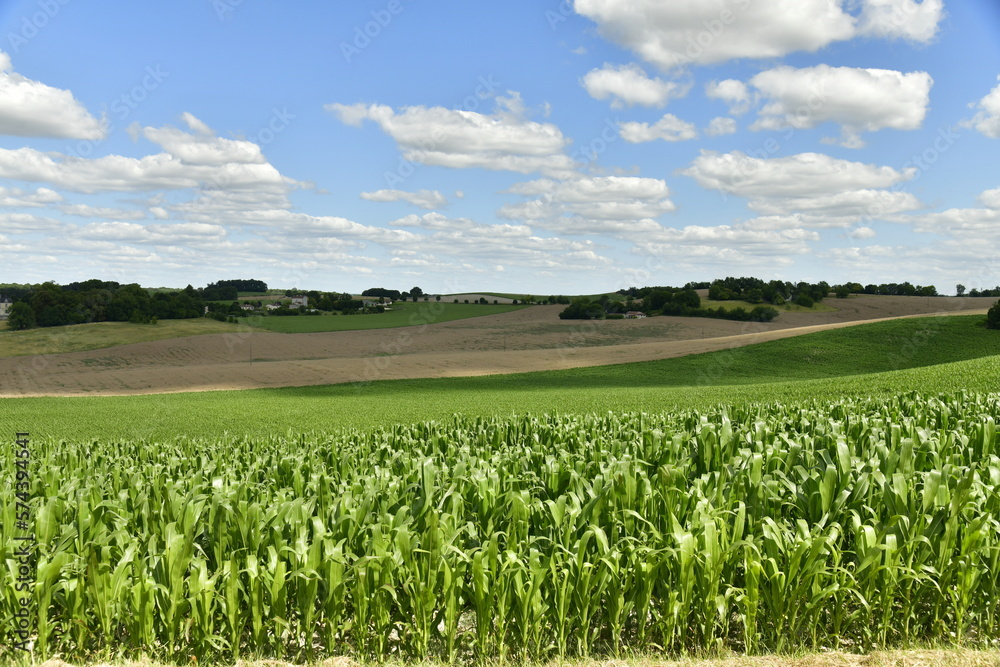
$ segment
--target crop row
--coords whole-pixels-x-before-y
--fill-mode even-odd
[[[364,658],[530,659],[657,650],[672,652],[725,648],[748,653],[827,646],[869,648],[938,640],[984,642],[1000,636],[1000,446],[996,426],[1000,405],[997,394],[958,394],[818,403],[792,407],[772,405],[652,414],[468,418],[364,431],[210,440],[97,442],[33,441],[32,492],[38,553],[33,598],[36,653],[83,657],[144,653],[169,659],[258,657],[299,658],[346,653]],[[8,646],[16,604],[13,489],[0,490],[4,581],[0,594],[0,642]],[[4,471],[15,464],[5,451]]]

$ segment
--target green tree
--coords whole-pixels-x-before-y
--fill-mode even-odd
[[[795,300],[796,304],[805,308],[812,308],[814,305],[814,301],[812,297],[805,293],[801,293]]]
[[[987,327],[991,329],[1000,329],[1000,300],[988,311],[987,318]]]
[[[956,295],[960,297],[964,296],[964,295],[966,291],[966,286],[962,284],[957,284],[956,287]]]
[[[35,313],[29,304],[24,302],[17,302],[12,305],[8,315],[8,328],[12,330],[23,330],[31,328],[35,326]]]

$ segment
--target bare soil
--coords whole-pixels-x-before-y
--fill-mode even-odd
[[[825,301],[837,311],[784,313],[771,323],[761,324],[699,318],[658,317],[635,320],[571,321],[557,318],[565,306],[539,306],[508,313],[406,328],[305,334],[283,334],[248,329],[236,334],[217,334],[140,343],[74,353],[0,359],[0,397],[72,395],[118,395],[313,385],[391,379],[483,375],[548,370],[653,360],[719,350],[880,319],[931,314],[984,313],[996,299],[859,296]]]

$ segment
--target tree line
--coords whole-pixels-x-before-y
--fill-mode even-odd
[[[585,297],[576,298],[558,315],[562,319],[621,319],[631,312],[640,312],[648,316],[663,315],[673,316],[702,317],[743,321],[767,322],[772,320],[780,314],[775,308],[765,305],[759,305],[749,310],[739,306],[733,309],[702,307],[701,298],[693,288],[660,287],[632,288],[618,292],[628,297],[622,301],[612,301],[608,295],[602,295],[595,300]]]
[[[124,321],[136,323],[148,323],[163,319],[183,319],[200,317],[204,311],[204,302],[199,292],[189,285],[183,290],[170,292],[158,291],[152,294],[137,284],[122,285],[116,282],[95,279],[61,286],[52,282],[4,289],[5,295],[14,299],[8,317],[8,327],[14,330],[108,321]]]

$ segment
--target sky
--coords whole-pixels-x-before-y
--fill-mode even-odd
[[[185,0],[151,4],[120,0],[0,0],[0,283],[69,282],[93,278],[174,288],[236,278],[264,279],[271,287],[357,292],[374,286],[445,294],[476,290],[539,294],[581,294],[747,275],[771,280],[934,284],[942,293],[1000,285],[1000,2],[987,0],[507,0],[503,2],[408,0],[307,1]]]

